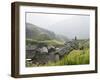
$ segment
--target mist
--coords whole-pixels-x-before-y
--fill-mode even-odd
[[[50,14],[34,13],[27,13],[26,16],[26,22],[29,23],[36,25],[39,27],[52,31],[57,34],[65,36],[69,38],[69,39],[73,39],[76,35],[78,39],[89,39],[90,31],[89,32],[90,28],[90,16],[88,15],[69,15],[65,14],[67,15],[54,14]]]

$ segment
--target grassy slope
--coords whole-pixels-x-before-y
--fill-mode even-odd
[[[60,41],[54,40],[50,40],[40,41],[28,39],[26,40],[26,44],[30,44],[29,43],[33,45],[40,43],[45,43],[49,45],[56,45],[54,46],[59,45],[64,45],[64,43]]]
[[[64,58],[63,58],[57,62],[55,63],[51,63],[51,62],[45,65],[48,66],[54,66],[67,65],[72,65],[85,64],[89,64],[89,49],[85,49],[87,50],[73,50],[72,53],[71,51],[69,55],[65,55]]]

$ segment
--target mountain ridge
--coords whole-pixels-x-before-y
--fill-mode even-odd
[[[42,28],[30,23],[26,23],[26,38],[29,39],[43,40],[47,40],[45,39],[51,40],[56,39],[54,40],[64,41],[68,40],[68,38],[62,35],[55,34],[53,31],[50,31],[46,29]]]

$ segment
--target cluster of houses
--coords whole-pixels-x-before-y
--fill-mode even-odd
[[[26,61],[30,63],[35,64],[38,66],[39,65],[43,65],[48,63],[49,62],[55,62],[61,59],[61,57],[62,59],[65,54],[69,54],[71,50],[72,51],[74,49],[78,48],[76,47],[78,43],[77,44],[77,40],[71,40],[73,41],[69,41],[64,44],[64,46],[60,47],[56,47],[52,45],[48,45],[43,43],[36,45],[32,45],[26,46]]]

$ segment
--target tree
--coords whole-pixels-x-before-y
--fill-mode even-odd
[[[77,37],[75,35],[75,40],[77,40]]]

